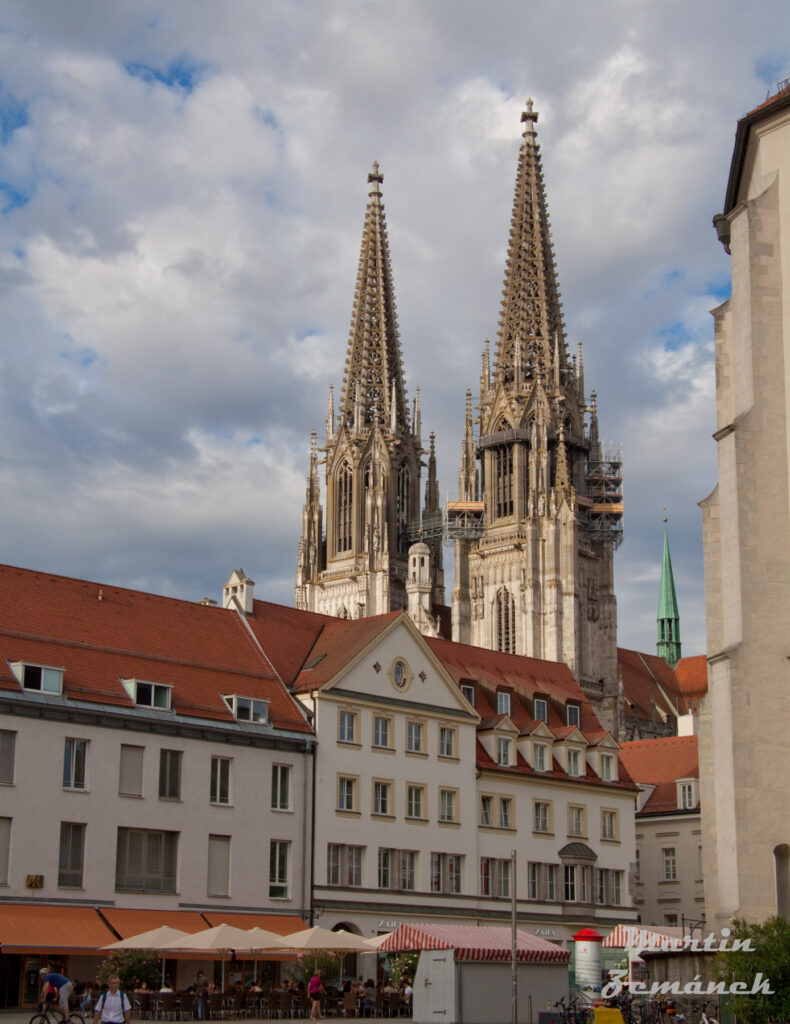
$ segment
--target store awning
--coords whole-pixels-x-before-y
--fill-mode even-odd
[[[636,925],[618,925],[607,936],[602,944],[604,948],[616,948],[653,950],[682,949],[684,944],[681,930],[673,927],[665,927],[661,932]]]
[[[219,912],[207,911],[202,915],[211,927],[221,924],[226,924],[245,929],[259,927],[284,936],[305,929],[309,926],[298,917],[286,915],[270,915],[250,913]]]
[[[53,905],[0,904],[0,951],[4,954],[37,953],[97,953],[100,948],[114,941],[116,937],[94,909],[89,907],[73,907]]]
[[[114,931],[123,939],[152,930],[163,925],[178,929],[191,934],[205,929],[207,925],[203,915],[195,911],[163,910],[123,908],[102,908],[101,913]],[[110,941],[115,941],[115,936]]]
[[[441,949],[453,950],[455,961],[509,961],[511,957],[512,932],[510,928],[496,926],[440,925],[424,923],[402,924],[378,947],[381,952],[398,952]],[[570,958],[570,952],[541,938],[519,930],[517,934],[517,961],[526,963],[535,962],[567,964]]]

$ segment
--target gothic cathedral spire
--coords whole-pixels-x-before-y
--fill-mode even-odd
[[[681,658],[681,649],[679,615],[671,560],[668,540],[667,519],[664,518],[664,538],[661,577],[657,621],[658,627],[657,654],[665,660],[673,669]]]
[[[456,543],[456,586],[453,596],[453,639],[479,646],[568,663],[595,704],[600,718],[613,728],[617,702],[616,615],[613,574],[613,551],[622,535],[619,455],[598,443],[597,409],[587,403],[584,392],[582,354],[572,360],[568,355],[536,128],[538,116],[530,99],[521,120],[525,127],[519,157],[493,373],[486,344],[480,381],[479,432],[473,452],[479,464],[480,495],[486,507],[475,540],[459,532]],[[468,396],[458,497],[471,508],[478,495],[470,455],[473,448],[471,406]]]
[[[383,177],[376,162],[368,178],[370,189],[364,224],[344,376],[337,418],[330,388],[325,447],[326,487],[326,537],[321,536],[321,507],[317,492],[317,464],[312,453],[296,580],[296,607],[354,619],[407,607],[406,582],[408,549],[420,526],[421,449],[419,389],[410,421],[405,387],[385,215],[381,192]],[[441,545],[431,570],[435,600],[443,601]],[[432,455],[430,488],[426,500],[426,514],[439,498]]]

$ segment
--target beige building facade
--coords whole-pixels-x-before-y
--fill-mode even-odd
[[[732,256],[732,297],[715,310],[718,485],[702,503],[710,689],[700,706],[699,729],[707,919],[710,926],[721,927],[734,915],[760,921],[775,913],[790,916],[790,798],[786,782],[790,769],[788,688],[790,677],[787,619],[790,606],[790,502],[788,494],[790,443],[790,233],[785,229],[790,220],[790,87],[785,89],[739,121],[724,211],[714,219],[720,239]]]

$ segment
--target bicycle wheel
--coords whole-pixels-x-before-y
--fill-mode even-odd
[[[48,1014],[42,1012],[38,1012],[30,1018],[29,1024],[50,1024]]]
[[[69,1016],[68,1020],[68,1024],[86,1024],[85,1018],[80,1012],[76,1011],[72,1011]]]

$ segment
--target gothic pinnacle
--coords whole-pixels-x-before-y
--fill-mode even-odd
[[[526,109],[521,116],[521,122],[526,124],[523,136],[526,138],[528,134],[534,136],[536,133],[535,126],[538,120],[538,112],[533,110],[533,102],[532,98],[528,98],[526,102]]]
[[[368,175],[367,179],[368,183],[372,184],[371,195],[380,194],[380,185],[383,184],[384,177],[382,173],[380,173],[378,161],[373,161],[372,170]]]

